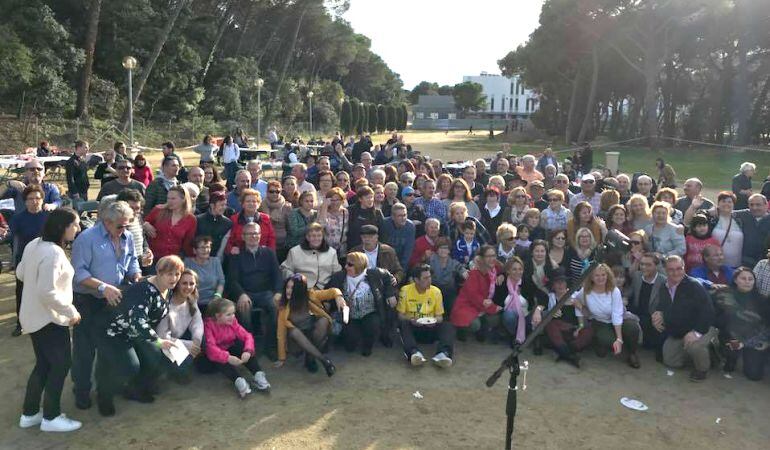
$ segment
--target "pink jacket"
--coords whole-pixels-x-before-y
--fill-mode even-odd
[[[244,352],[248,352],[253,355],[255,349],[254,340],[251,334],[246,330],[235,320],[232,325],[220,324],[213,318],[209,317],[204,320],[205,350],[206,357],[213,362],[222,363],[226,363],[230,354],[228,350],[236,341],[243,341]]]

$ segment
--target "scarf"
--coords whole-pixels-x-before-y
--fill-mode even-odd
[[[286,201],[282,195],[279,195],[278,201],[271,201],[268,196],[264,199],[262,204],[259,210],[262,212],[267,212],[272,214],[273,211],[280,211],[283,207]]]
[[[488,298],[490,299],[494,298],[494,295],[496,287],[497,270],[495,266],[493,265],[489,270],[488,275],[490,278],[489,293],[487,297]]]
[[[525,320],[525,315],[522,306],[519,292],[522,280],[521,279],[514,285],[510,277],[507,277],[507,287],[509,293],[504,303],[506,311],[514,310],[517,314],[518,320],[516,334],[516,339],[519,344],[525,341],[525,329],[526,325]]]
[[[354,277],[348,276],[346,278],[346,289],[348,293],[350,298],[354,298],[353,297],[356,291],[361,285],[366,275],[366,269],[359,275]]]

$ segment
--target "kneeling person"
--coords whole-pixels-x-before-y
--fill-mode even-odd
[[[436,353],[432,360],[437,366],[446,368],[452,366],[453,345],[455,334],[455,330],[451,323],[443,321],[444,308],[442,294],[439,288],[431,285],[431,267],[425,264],[416,267],[414,273],[414,282],[407,285],[401,289],[397,308],[399,314],[400,328],[405,354],[413,366],[422,365],[426,360],[417,345],[417,341],[428,343],[439,341]]]

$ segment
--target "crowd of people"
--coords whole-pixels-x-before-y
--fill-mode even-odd
[[[411,367],[431,363],[446,370],[456,358],[455,342],[469,339],[514,345],[522,342],[564,295],[573,293],[533,343],[535,355],[551,349],[558,360],[580,368],[580,353],[591,345],[598,356],[616,355],[633,368],[640,367],[639,352],[648,349],[667,367],[693,366],[689,379],[701,382],[715,365],[730,373],[740,360],[746,378],[761,380],[770,355],[769,181],[759,193],[752,189],[756,166],[744,162],[730,189],[719,193],[714,203],[702,196],[703,183],[695,177],[685,181],[679,193],[674,169],[659,158],[653,175],[595,170],[590,144],[561,160],[548,147],[539,155],[516,156],[503,151],[491,158],[451,165],[421,154],[397,134],[377,146],[365,135],[346,140],[338,133],[316,153],[298,143],[277,144],[284,169],[281,178],[266,178],[260,161],[241,161],[238,143],[228,136],[218,148],[208,135],[195,150],[201,160],[188,167],[168,141],[157,173],[142,154],[129,158],[124,144],[118,142],[95,171],[100,182],[98,220],[90,222],[64,204],[88,200],[89,174],[83,159],[90,145],[79,141],[67,166],[67,196],[46,179],[43,165],[34,160],[27,162],[24,183],[9,187],[3,197],[15,199],[16,210],[0,232],[13,236],[17,281],[18,333],[30,334],[36,361],[28,382],[20,427],[40,426],[43,431],[72,431],[82,424],[61,413],[60,398],[70,367],[76,407],[91,408],[93,389],[100,414],[116,415],[114,396],[149,404],[158,394],[161,375],[184,385],[195,373],[221,372],[241,397],[272,388],[259,360],[266,358],[278,369],[291,357],[303,357],[306,370],[333,376],[338,369],[329,356],[332,345],[367,357],[397,343]],[[631,246],[598,251],[609,233]]]

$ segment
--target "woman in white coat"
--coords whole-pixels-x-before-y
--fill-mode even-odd
[[[16,275],[24,284],[19,320],[25,333],[30,334],[36,359],[36,363],[28,381],[22,414],[19,424],[23,429],[39,425],[42,431],[59,432],[73,431],[81,428],[81,423],[66,417],[60,410],[60,402],[63,385],[71,364],[70,327],[80,322],[80,316],[73,304],[73,282],[74,270],[62,248],[66,242],[72,242],[79,229],[79,216],[70,208],[61,208],[51,212],[43,227],[41,237],[35,239],[26,246],[21,261],[16,268]],[[44,411],[39,411],[42,397]]]

